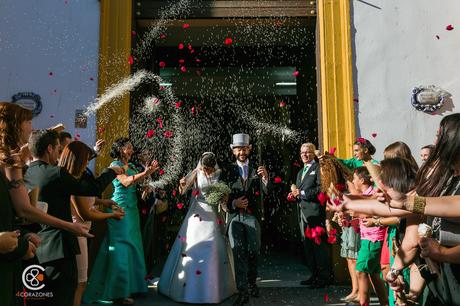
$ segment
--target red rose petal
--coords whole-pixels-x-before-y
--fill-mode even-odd
[[[173,136],[173,132],[168,130],[169,131],[165,131],[163,134],[165,138],[171,138]]]
[[[333,147],[329,148],[329,153],[330,155],[334,155],[335,151],[336,151],[336,147]]]
[[[185,29],[186,29],[190,27],[191,26],[187,23],[185,23],[181,26]]]
[[[335,244],[337,241],[337,237],[333,235],[332,235],[328,237],[327,242],[330,244]]]
[[[192,192],[192,195],[196,197],[197,196],[201,193],[200,192],[198,189],[194,189]]]
[[[103,133],[105,130],[105,128],[103,127],[101,127],[98,129],[99,133]]]
[[[136,36],[137,35],[136,31],[133,30],[131,33],[132,36]]]
[[[320,192],[317,197],[321,205],[325,205],[325,204],[329,199],[329,197],[324,192]]]
[[[181,69],[182,74],[183,73],[187,72],[187,68],[185,66],[181,66],[180,71]]]
[[[343,192],[345,191],[345,184],[337,183],[335,186],[338,191]]]
[[[184,59],[180,59],[178,60],[179,64],[184,64],[185,62],[185,60]]]
[[[180,203],[176,203],[178,204],[176,205],[178,209],[182,209],[184,206],[185,205],[181,202],[178,202]]]
[[[446,26],[446,30],[449,31],[451,31],[455,28],[450,24]]]
[[[254,195],[257,196],[261,195],[260,194],[260,192],[259,191],[255,191]]]
[[[225,45],[231,45],[233,43],[233,39],[229,37],[227,37],[224,42]]]
[[[291,202],[295,202],[296,200],[295,195],[294,197],[292,193],[289,193],[287,197],[287,201]]]
[[[160,130],[162,127],[163,129],[163,121],[161,117],[157,117],[159,118],[156,118],[156,121],[159,125]]]
[[[179,43],[178,48],[179,49],[181,50],[184,49],[184,44],[183,43]]]
[[[333,228],[329,231],[329,235],[336,235],[337,233],[337,229]]]
[[[159,37],[161,38],[159,39],[165,39],[167,36],[163,33],[162,34],[161,33]]]
[[[341,200],[340,199],[336,197],[335,199],[334,197],[333,203],[336,205],[340,205],[341,204]]]
[[[162,68],[163,68],[167,65],[166,64],[164,61],[160,61],[159,63],[159,67]]]
[[[191,109],[192,114],[194,115],[196,113],[196,109],[194,105]]]
[[[195,274],[196,272],[196,275],[200,275],[203,273],[199,270],[196,270]]]
[[[172,190],[172,196],[175,197],[176,197],[177,193],[177,190],[173,189],[175,190]]]
[[[327,293],[325,293],[324,296],[324,300],[325,302],[329,302],[329,297]]]
[[[148,138],[152,138],[155,134],[155,131],[153,130],[148,130],[146,134],[147,139]]]
[[[181,107],[183,102],[181,101],[179,101],[175,103],[175,108],[177,109]]]
[[[299,75],[299,70],[298,72],[297,70],[293,72],[293,76],[296,77],[300,76]]]
[[[281,177],[277,176],[275,177],[274,178],[274,183],[278,183],[277,184],[282,182],[282,181]]]
[[[217,224],[222,225],[223,224],[223,220],[219,218],[218,220],[217,218]]]
[[[162,169],[159,169],[158,172],[159,175],[162,175],[166,172]]]
[[[128,58],[128,61],[129,65],[133,65],[134,61],[134,58],[131,54]]]
[[[282,101],[280,101],[279,104],[280,107],[285,107],[286,106],[286,102]]]
[[[306,230],[305,228],[305,233],[304,233],[306,238],[311,239],[312,237],[312,230],[311,228],[307,226]]]
[[[166,87],[162,86],[161,87],[160,85],[159,90],[162,91],[166,89]]]
[[[194,60],[198,63],[202,61],[201,60],[197,58]]]
[[[375,132],[370,135],[374,138],[376,138],[377,134],[377,132],[376,134]]]
[[[190,51],[191,50],[193,49],[192,45],[189,43],[188,42],[187,47]]]

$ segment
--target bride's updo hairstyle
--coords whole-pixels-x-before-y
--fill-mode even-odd
[[[213,168],[216,166],[217,161],[215,156],[214,153],[210,152],[206,152],[202,154],[201,161],[201,165],[202,167]]]

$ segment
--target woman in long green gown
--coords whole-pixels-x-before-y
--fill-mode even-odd
[[[142,293],[147,292],[146,271],[139,218],[136,193],[136,184],[148,177],[159,167],[156,161],[146,166],[143,172],[138,173],[134,166],[129,162],[133,153],[133,148],[128,138],[120,138],[115,141],[110,152],[111,157],[115,159],[110,166],[125,167],[125,174],[120,175],[112,182],[114,192],[112,198],[125,212],[125,217],[121,220],[108,220],[108,232],[100,248],[93,267],[83,299],[86,303],[99,300],[113,300],[128,306],[135,302],[130,296],[134,293]]]

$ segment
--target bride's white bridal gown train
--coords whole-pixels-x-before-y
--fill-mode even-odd
[[[195,303],[219,303],[236,293],[236,289],[231,252],[225,233],[225,223],[224,216],[218,212],[218,208],[207,204],[205,198],[207,187],[218,182],[218,173],[214,174],[211,178],[206,176],[201,170],[197,170],[197,182],[195,187],[199,192],[197,196],[192,195],[191,204],[188,212],[177,236],[162,272],[158,286],[159,292],[178,302]]]

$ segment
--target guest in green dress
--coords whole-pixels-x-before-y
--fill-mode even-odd
[[[125,305],[133,304],[134,300],[130,296],[134,293],[143,293],[147,291],[146,273],[136,193],[136,184],[148,177],[159,167],[157,161],[148,164],[143,172],[138,172],[133,165],[129,162],[133,153],[133,148],[128,138],[120,138],[115,141],[110,152],[111,157],[115,159],[111,165],[124,167],[125,173],[119,176],[112,182],[114,192],[112,198],[125,212],[125,217],[121,220],[108,220],[108,232],[102,243],[94,264],[83,299],[86,303],[99,300],[114,300]]]
[[[347,159],[342,159],[338,158],[339,161],[349,169],[353,171],[357,168],[364,166],[364,161],[370,161],[374,164],[378,164],[378,161],[373,159],[371,155],[375,155],[376,149],[370,141],[366,139],[362,138],[357,138],[353,146],[353,158]]]

